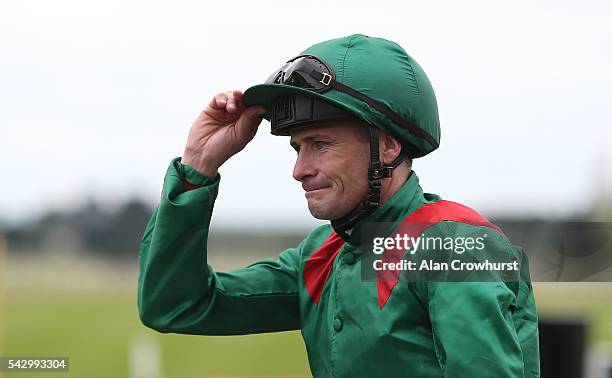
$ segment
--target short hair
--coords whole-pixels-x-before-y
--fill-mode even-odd
[[[353,120],[355,125],[354,130],[358,140],[363,143],[369,143],[370,139],[369,128],[371,125],[365,121],[356,118]],[[405,151],[403,144],[401,154],[405,155],[404,156],[404,160],[409,164],[407,165],[411,168],[412,166],[412,159],[407,152],[403,152]]]
[[[353,129],[354,129],[356,135],[358,140],[363,143],[369,143],[370,139],[369,129],[370,125],[366,122],[358,119],[354,119],[352,120],[355,126]]]

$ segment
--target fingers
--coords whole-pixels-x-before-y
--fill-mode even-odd
[[[245,105],[243,101],[243,93],[238,90],[229,91],[220,93],[214,96],[209,105],[212,108],[216,110],[224,110],[228,113],[233,114],[240,114],[246,109]]]
[[[225,108],[227,104],[227,97],[225,93],[217,93],[213,98],[209,104],[209,107],[216,110],[220,110],[225,109]]]

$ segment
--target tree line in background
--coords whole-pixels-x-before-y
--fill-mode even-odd
[[[45,251],[68,253],[88,251],[87,252],[130,258],[137,256],[138,246],[148,220],[152,214],[153,208],[140,199],[131,199],[116,209],[111,211],[94,201],[90,201],[74,211],[67,212],[51,211],[33,220],[17,225],[7,225],[3,226],[9,253],[21,253]]]
[[[113,209],[94,201],[89,201],[76,210],[50,211],[30,221],[16,225],[0,223],[0,233],[4,234],[9,253],[36,253],[40,252],[63,253],[89,253],[111,258],[119,258],[134,259],[138,257],[139,244],[148,221],[153,211],[153,206],[140,199],[134,198]],[[208,244],[210,251],[230,251],[234,253],[258,252],[273,257],[284,249],[295,246],[305,237],[309,230],[295,231],[270,230],[263,233],[253,233],[246,230],[233,230],[215,229],[213,224]],[[491,220],[501,227],[514,242],[524,246],[528,250],[540,250],[539,240],[551,238],[541,236],[549,233],[555,222],[570,220],[571,219],[539,219],[531,217],[515,217],[511,218],[497,217]],[[573,221],[590,221],[603,218],[595,215],[601,212],[603,207],[599,206],[572,217]]]
[[[79,208],[71,211],[50,211],[32,220],[17,225],[0,222],[0,234],[4,234],[7,244],[7,251],[11,254],[39,253],[78,254],[90,254],[115,259],[119,258],[134,259],[138,257],[139,245],[146,226],[153,212],[153,207],[144,201],[134,197],[113,210],[95,201],[89,201]],[[295,247],[306,235],[308,231],[285,231],[271,230],[267,232],[254,232],[247,230],[229,230],[221,228],[212,231],[208,241],[209,251],[230,251],[234,253],[256,253],[273,257],[286,248]]]

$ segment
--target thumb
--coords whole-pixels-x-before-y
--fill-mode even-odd
[[[252,106],[245,109],[238,120],[236,124],[236,131],[239,138],[247,142],[253,138],[257,131],[258,127],[263,119],[263,115],[266,111],[266,108],[262,106]]]

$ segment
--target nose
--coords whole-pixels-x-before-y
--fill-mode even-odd
[[[293,173],[293,178],[298,181],[302,182],[306,178],[310,176],[315,176],[316,172],[312,159],[313,158],[302,149],[298,154],[294,168]]]

